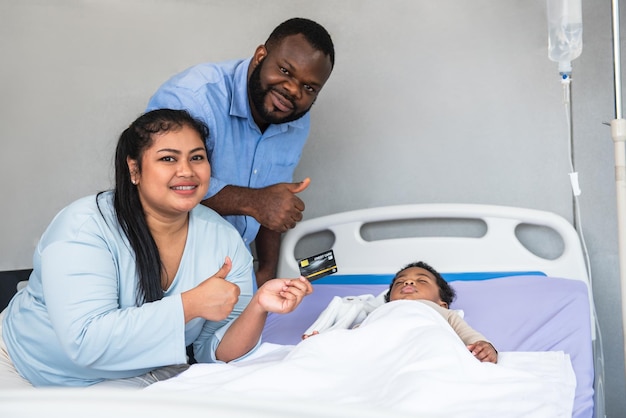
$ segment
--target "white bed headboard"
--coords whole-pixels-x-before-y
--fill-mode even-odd
[[[300,275],[295,252],[297,243],[306,236],[325,231],[331,231],[335,239],[332,248],[335,254],[339,274],[392,274],[408,263],[420,260],[426,261],[439,271],[447,273],[462,272],[494,272],[541,271],[550,276],[581,280],[590,285],[584,256],[577,232],[567,220],[551,212],[522,208],[488,205],[460,204],[412,204],[358,210],[339,213],[303,221],[283,236],[277,277],[292,277]],[[416,220],[421,219],[447,220],[452,219],[480,220],[487,226],[486,234],[479,237],[456,236],[434,237],[414,237],[368,241],[362,237],[362,227],[369,223],[402,220]],[[556,232],[563,241],[563,250],[561,255],[553,259],[541,258],[530,251],[520,242],[515,229],[520,225],[546,227]]]

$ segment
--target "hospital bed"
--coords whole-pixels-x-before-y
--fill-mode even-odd
[[[346,212],[304,221],[284,236],[278,277],[289,277],[298,274],[298,260],[325,248],[315,248],[315,242],[329,242],[335,256],[338,272],[314,282],[315,293],[306,299],[294,314],[285,316],[273,315],[268,319],[264,336],[266,341],[295,344],[303,323],[311,323],[333,297],[375,294],[387,288],[395,272],[410,262],[422,260],[436,268],[451,284],[458,294],[451,307],[463,311],[467,322],[490,339],[501,353],[520,352],[536,353],[561,351],[569,355],[577,379],[572,417],[604,417],[603,357],[586,260],[578,234],[569,222],[555,214],[543,211],[501,206],[454,204],[417,204],[374,208]],[[307,239],[312,243],[306,250]]]
[[[149,411],[152,416],[169,416],[173,411],[241,417],[333,416],[340,417],[410,416],[509,417],[604,417],[604,401],[602,352],[583,247],[574,228],[563,217],[543,211],[499,206],[452,204],[416,204],[356,210],[303,221],[283,236],[278,277],[299,276],[298,260],[332,248],[338,272],[313,281],[314,290],[291,315],[269,314],[259,349],[249,357],[232,364],[197,364],[176,378],[156,384],[141,392],[82,392],[78,396],[66,390],[8,394],[2,400],[0,410],[25,418],[62,406],[66,416],[77,416],[88,409],[102,416],[135,410]],[[395,328],[422,333],[412,318],[378,331],[373,340],[354,340],[353,336],[376,328],[374,320],[353,330],[340,329],[300,341],[303,333],[337,297],[346,300],[367,296],[379,297],[388,287],[395,272],[408,263],[422,260],[441,272],[458,294],[450,309],[457,309],[471,326],[485,335],[499,351],[498,365],[475,362],[466,367],[466,359],[446,344],[430,347],[431,337],[414,340],[410,348],[396,342]],[[384,318],[396,302],[382,306],[372,313]],[[487,370],[486,378],[471,375],[478,365]],[[361,357],[379,350],[382,357]],[[463,357],[459,364],[445,356]],[[324,371],[326,359],[333,365]]]

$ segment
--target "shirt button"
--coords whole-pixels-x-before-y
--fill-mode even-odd
[[[255,176],[258,172],[258,170],[256,169],[254,169],[253,174],[255,174]]]

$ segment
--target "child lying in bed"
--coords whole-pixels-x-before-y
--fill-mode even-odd
[[[426,263],[419,261],[408,265],[401,269],[395,276],[385,297],[386,302],[398,300],[415,300],[429,305],[445,318],[476,358],[483,362],[497,363],[497,352],[491,343],[482,335],[469,326],[458,313],[448,308],[456,296],[455,292],[438,272]]]
[[[400,300],[415,300],[430,306],[442,315],[476,358],[482,362],[497,363],[497,352],[491,343],[481,334],[470,327],[456,311],[448,309],[455,297],[455,292],[437,271],[429,265],[420,261],[405,266],[395,275],[390,285],[389,291],[384,296],[385,302]],[[322,331],[318,330],[313,324],[313,331],[309,331],[302,336],[303,340]],[[372,303],[365,302],[364,312],[369,313],[373,308]],[[358,302],[358,298],[353,301]]]

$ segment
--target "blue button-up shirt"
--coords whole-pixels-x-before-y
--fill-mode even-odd
[[[207,144],[212,172],[207,198],[214,195],[227,185],[255,188],[262,188],[276,183],[293,181],[293,173],[300,159],[310,128],[310,113],[295,121],[269,126],[263,133],[253,120],[247,93],[247,72],[251,59],[216,63],[207,63],[196,65],[173,77],[161,86],[150,100],[146,110],[161,108],[185,109],[208,125],[210,134]],[[260,224],[251,216],[225,216],[227,220],[238,230],[247,244],[254,240]]]

